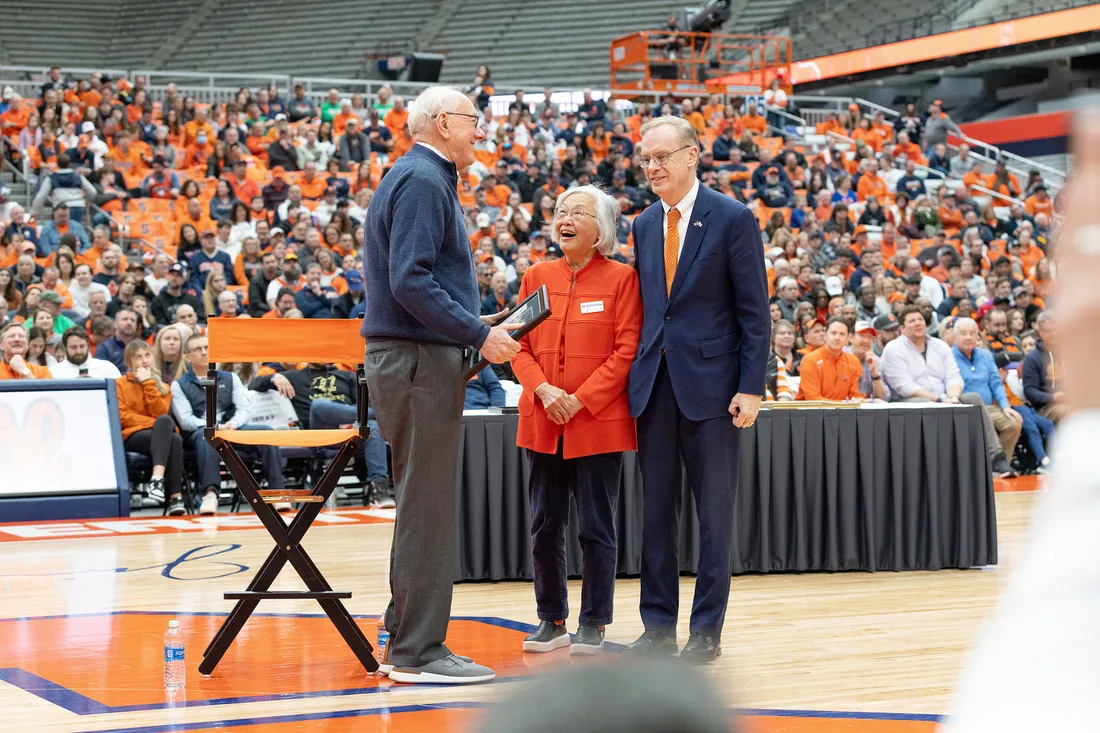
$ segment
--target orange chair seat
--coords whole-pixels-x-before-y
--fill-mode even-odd
[[[339,444],[351,439],[360,433],[355,429],[301,430],[215,430],[215,437],[220,438],[230,443],[246,445],[256,445],[288,447],[318,447]]]

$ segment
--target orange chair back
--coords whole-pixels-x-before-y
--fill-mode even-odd
[[[362,322],[358,319],[233,319],[213,318],[208,321],[209,357],[210,362],[297,362],[361,364],[364,360],[365,342],[359,332]]]

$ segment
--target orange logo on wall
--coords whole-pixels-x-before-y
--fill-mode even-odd
[[[10,404],[0,404],[0,462],[4,467],[6,487],[17,491],[21,481],[49,484],[61,483],[71,475],[76,463],[71,456],[59,452],[65,435],[65,416],[60,406],[53,399],[42,397],[30,403],[18,419]]]

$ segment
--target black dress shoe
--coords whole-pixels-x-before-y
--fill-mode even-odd
[[[674,655],[678,652],[675,638],[661,632],[647,629],[641,636],[625,650],[631,653],[645,655]]]
[[[687,643],[681,653],[681,658],[686,662],[694,664],[704,664],[712,662],[721,655],[720,637],[709,636],[695,632],[691,632]]]

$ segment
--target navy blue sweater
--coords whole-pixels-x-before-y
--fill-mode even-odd
[[[369,340],[396,338],[481,348],[490,329],[477,318],[481,306],[470,244],[457,195],[457,167],[422,145],[416,145],[398,160],[378,185],[365,218],[363,264],[365,279],[365,314],[361,334]]]

